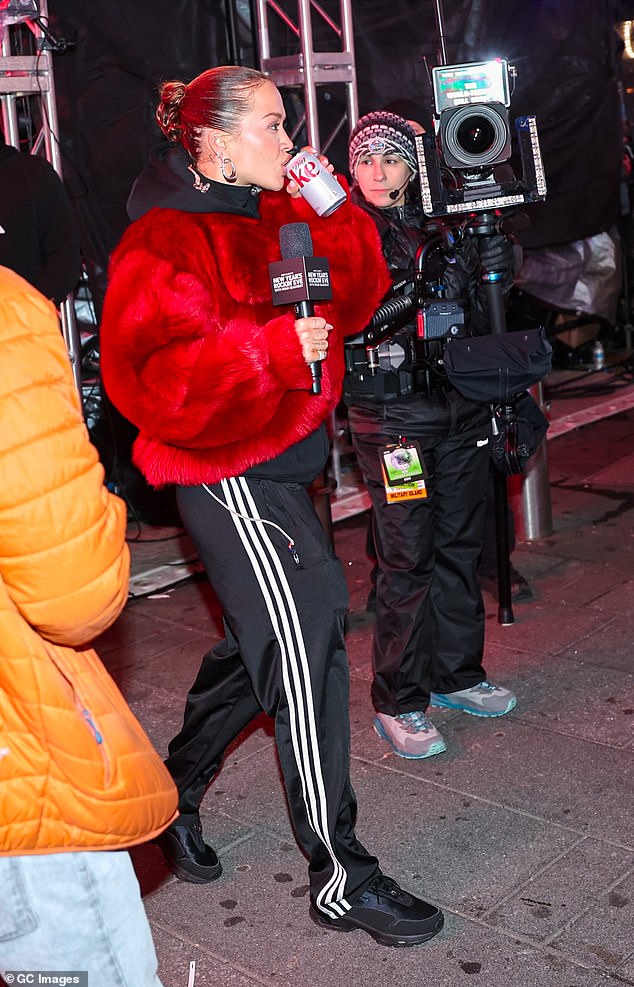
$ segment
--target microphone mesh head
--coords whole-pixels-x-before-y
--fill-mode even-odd
[[[280,227],[279,236],[280,249],[282,259],[287,259],[313,255],[313,248],[312,239],[309,227],[306,223],[302,222],[286,224]]]

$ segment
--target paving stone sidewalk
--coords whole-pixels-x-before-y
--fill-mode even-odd
[[[295,845],[287,816],[270,721],[260,718],[230,751],[222,771],[205,798],[202,813],[204,832],[223,860],[224,876],[209,886],[187,885],[171,877],[155,844],[136,849],[134,857],[154,933],[164,987],[344,987],[402,987],[591,987],[634,984],[634,683],[632,616],[634,610],[634,411],[629,411],[559,437],[548,448],[555,533],[550,538],[517,547],[513,561],[536,589],[536,600],[516,605],[514,625],[498,625],[496,601],[487,593],[486,666],[490,679],[515,689],[519,707],[503,719],[485,720],[437,709],[430,712],[447,741],[447,753],[422,761],[406,761],[390,753],[372,730],[369,651],[374,618],[364,610],[369,584],[364,515],[336,526],[336,548],[346,570],[351,596],[348,637],[351,671],[352,776],[360,807],[357,832],[388,872],[406,887],[440,904],[447,915],[444,931],[427,945],[405,949],[383,948],[361,932],[342,936],[316,928],[308,918],[307,864]],[[181,722],[184,700],[202,655],[220,635],[218,608],[205,582],[191,581],[151,597],[132,600],[118,623],[98,643],[99,651],[162,755]]]

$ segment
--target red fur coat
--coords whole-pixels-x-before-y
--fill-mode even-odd
[[[321,219],[301,200],[293,200],[287,193],[260,194],[260,219],[221,213],[193,213],[155,208],[131,225],[113,255],[101,328],[101,365],[105,386],[116,407],[141,430],[134,447],[134,460],[151,484],[215,482],[272,458],[315,430],[339,402],[343,373],[343,336],[359,332],[367,323],[391,283],[374,222],[349,201],[327,219]],[[310,224],[314,255],[329,257],[334,300],[315,307],[332,325],[320,396],[310,394],[311,377],[295,332],[292,306],[272,307],[268,263],[280,259],[279,226],[297,220]]]

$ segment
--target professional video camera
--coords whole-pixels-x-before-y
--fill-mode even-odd
[[[511,380],[509,361],[533,363],[522,378],[522,392],[544,374],[533,370],[543,350],[543,341],[514,336],[511,356],[502,340],[474,343],[470,340],[473,312],[460,300],[447,298],[443,272],[463,237],[474,238],[483,245],[517,230],[514,207],[545,199],[546,187],[535,116],[520,116],[515,122],[515,140],[508,118],[515,70],[502,57],[486,61],[442,66],[432,69],[435,110],[435,132],[416,136],[416,143],[423,212],[431,218],[421,231],[422,238],[412,275],[394,284],[391,297],[379,308],[362,335],[346,342],[346,370],[358,393],[365,387],[372,392],[382,385],[387,393],[404,395],[417,390],[421,381],[426,391],[448,379],[464,396],[465,378],[473,372],[484,380],[473,401],[502,404],[512,420],[514,392],[504,393],[499,381]],[[490,329],[495,337],[506,332],[503,289],[506,269],[482,269]],[[522,178],[516,178],[510,161],[517,149],[521,162]],[[491,387],[486,373],[491,363],[497,385]],[[466,371],[460,365],[460,355],[466,356]],[[438,0],[439,26],[442,19]]]
[[[436,217],[499,209],[543,200],[547,193],[535,116],[520,116],[515,121],[516,142],[513,141],[509,115],[512,82],[516,76],[515,68],[501,57],[492,60],[454,65],[442,65],[432,69],[436,133],[420,134],[416,139],[422,202],[425,214]],[[519,153],[523,176],[517,179],[508,163],[516,149]]]

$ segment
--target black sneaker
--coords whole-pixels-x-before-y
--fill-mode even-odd
[[[333,920],[310,904],[310,916],[317,925],[331,929],[348,932],[360,929],[366,932],[382,945],[391,946],[407,946],[425,943],[443,928],[444,918],[440,909],[405,891],[391,878],[378,874],[364,891],[358,896],[345,916]]]
[[[176,821],[167,828],[158,839],[168,865],[173,874],[181,880],[192,883],[203,884],[212,882],[222,874],[222,867],[214,850],[204,842],[199,814],[195,813],[186,815],[181,814]]]

